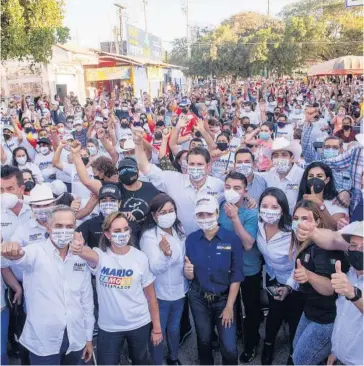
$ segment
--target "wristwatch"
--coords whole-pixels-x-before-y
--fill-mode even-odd
[[[326,207],[324,203],[322,203],[319,207],[320,210],[323,211],[327,208]]]
[[[353,289],[354,287],[354,292],[355,296],[352,298],[350,298],[346,297],[346,299],[352,302],[355,302],[362,298],[362,291],[358,288],[354,286]]]

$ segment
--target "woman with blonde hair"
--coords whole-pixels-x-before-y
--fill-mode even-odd
[[[343,265],[343,271],[347,271],[349,267],[342,252],[334,251],[327,251],[319,247],[309,239],[302,242],[298,240],[295,234],[298,224],[302,221],[308,220],[315,223],[318,228],[329,228],[329,224],[323,215],[318,205],[310,201],[304,200],[298,202],[294,210],[292,226],[292,235],[290,253],[296,257],[296,264],[294,272],[294,279],[299,285],[299,290],[305,298],[305,305],[304,310],[297,328],[293,344],[293,360],[294,364],[308,365],[319,364],[330,355],[331,347],[331,338],[334,322],[336,315],[336,307],[335,303],[337,296],[332,287],[330,279],[332,273],[335,273],[335,261],[340,260]]]
[[[148,341],[151,336],[152,345],[156,346],[160,344],[163,338],[160,322],[158,304],[153,284],[155,276],[150,272],[148,258],[144,253],[132,246],[131,239],[131,229],[124,214],[119,212],[114,212],[106,217],[103,224],[103,233],[100,240],[99,248],[92,249],[84,244],[81,233],[79,239],[72,244],[71,249],[73,253],[78,255],[87,262],[96,277],[96,287],[99,305],[99,316],[98,323],[99,329],[97,342],[98,346],[97,361],[98,365],[119,365],[121,348],[126,338],[128,343],[129,353],[133,365],[144,365],[149,363],[148,350]]]

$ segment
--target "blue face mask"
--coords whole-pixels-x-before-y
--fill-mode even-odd
[[[292,231],[296,234],[297,229],[298,225],[301,221],[299,220],[293,220],[292,223]]]
[[[263,140],[268,140],[270,136],[270,134],[266,132],[260,132],[259,137]]]
[[[334,158],[332,157],[337,157],[339,155],[339,151],[334,149],[325,149],[327,148],[323,149],[323,155],[325,159]]]

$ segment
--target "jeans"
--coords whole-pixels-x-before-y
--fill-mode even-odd
[[[100,328],[99,329],[97,340],[97,365],[119,365],[121,350],[126,338],[128,344],[129,356],[131,359],[133,365],[145,365],[149,364],[148,349],[148,345],[150,336],[151,324],[149,324],[130,331],[114,332],[109,332],[105,331]]]
[[[241,290],[242,298],[245,310],[244,329],[244,351],[248,353],[252,352],[257,345],[259,341],[260,337],[259,333],[261,312],[260,299],[260,294],[261,272],[258,273],[258,274],[250,276],[246,276],[241,284]]]
[[[200,363],[202,365],[214,365],[212,342],[212,333],[214,325],[216,325],[220,341],[220,348],[222,359],[224,365],[238,365],[238,354],[236,336],[236,320],[235,320],[230,328],[223,327],[220,317],[226,305],[228,296],[227,295],[216,300],[208,300],[192,285],[188,295],[191,309],[195,324],[197,336],[198,351]],[[236,313],[234,314],[234,319],[236,319]]]
[[[293,352],[293,360],[295,365],[317,365],[330,355],[331,351],[331,339],[334,323],[325,324],[321,324],[311,321],[303,313],[298,325],[293,344],[294,351]]]
[[[163,334],[163,338],[167,341],[168,349],[168,358],[172,360],[178,360],[178,353],[180,334],[180,324],[182,316],[185,301],[185,297],[182,298],[174,301],[170,301],[162,300],[158,299],[160,318],[161,326]],[[150,349],[154,365],[163,365],[165,342],[163,342],[157,346],[150,345]]]
[[[182,339],[184,335],[190,331],[191,331],[191,327],[189,315],[189,304],[188,299],[189,298],[185,297],[184,306],[181,320],[180,327],[180,340]]]
[[[64,332],[64,334],[62,342],[59,353],[57,354],[45,356],[39,356],[31,352],[30,353],[30,361],[31,365],[84,365],[84,362],[81,357],[82,357],[83,349],[76,351],[71,352],[67,355],[66,352],[69,346],[69,341],[67,332],[67,328]]]
[[[8,307],[4,307],[1,312],[1,365],[8,365],[9,362],[7,352],[8,333],[9,321],[9,311]]]

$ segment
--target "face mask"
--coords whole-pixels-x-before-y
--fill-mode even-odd
[[[238,203],[241,197],[239,193],[232,189],[226,189],[224,192],[224,196],[226,201],[229,203],[234,204]]]
[[[260,216],[263,221],[270,224],[274,224],[278,222],[280,219],[281,215],[281,211],[279,210],[274,210],[261,208],[260,211]]]
[[[25,165],[27,161],[27,157],[25,155],[24,157],[20,157],[16,158],[17,163],[20,165]]]
[[[159,132],[159,131],[154,134],[154,139],[159,140],[161,140],[163,136],[162,137],[162,132]]]
[[[296,232],[298,225],[301,221],[299,220],[293,220],[292,223],[292,230],[296,235]]]
[[[102,202],[99,204],[100,210],[101,212],[104,217],[112,213],[113,212],[117,212],[119,207],[118,202]]]
[[[301,112],[301,110],[299,109],[295,109],[294,112],[296,115],[300,114]]]
[[[352,129],[352,126],[348,125],[343,125],[342,129],[343,127],[343,130],[347,131]]]
[[[66,122],[65,124],[66,128],[70,130],[71,128],[72,130],[73,124],[72,122],[71,122]]]
[[[188,165],[186,160],[182,160],[180,164],[182,170],[186,172],[188,168]]]
[[[249,107],[245,107],[244,110],[246,112],[250,112],[251,110],[251,108]]]
[[[129,128],[129,124],[127,123],[121,123],[121,128],[122,128],[124,129]]]
[[[197,182],[202,180],[206,175],[206,173],[204,168],[192,167],[188,166],[187,171],[187,172],[190,177],[190,179]]]
[[[284,128],[286,125],[286,123],[284,122],[278,122],[277,125],[279,128]]]
[[[216,216],[212,218],[204,219],[196,219],[198,226],[204,231],[212,230],[212,229],[216,228],[218,224]]]
[[[209,101],[205,101],[205,105],[208,106],[212,105],[211,104],[211,102]]]
[[[122,247],[126,246],[129,242],[130,238],[130,232],[128,231],[129,232],[117,233],[112,233],[112,237],[111,240],[114,245],[118,247]]]
[[[63,128],[59,128],[58,131],[60,134],[64,133],[65,129],[62,127]]]
[[[260,132],[259,135],[260,139],[265,140],[269,140],[270,136],[270,134],[266,132]]]
[[[187,114],[188,113],[188,109],[186,108],[182,108],[182,112],[183,114]]]
[[[313,185],[314,191],[317,194],[323,191],[325,187],[325,182],[321,179],[315,177],[307,180],[307,185],[311,193],[311,188]]]
[[[76,131],[78,132],[82,131],[83,128],[82,125],[77,125],[75,128]]]
[[[352,251],[348,250],[350,251],[344,252],[346,257],[350,264],[353,268],[359,271],[363,271],[363,252],[359,251]]]
[[[52,229],[50,236],[52,240],[52,241],[57,247],[61,249],[65,247],[71,243],[73,238],[74,233],[74,229]]]
[[[89,157],[83,157],[81,158],[85,166],[89,163]]]
[[[340,116],[344,116],[345,114],[345,112],[339,112],[338,115]]]
[[[242,164],[237,164],[235,170],[240,173],[247,177],[251,175],[253,171],[253,168],[251,163],[240,163]]]
[[[287,159],[274,159],[273,162],[274,167],[275,167],[278,173],[282,174],[286,173],[290,170],[291,166],[291,164],[289,160]]]
[[[43,223],[47,222],[48,218],[49,215],[52,209],[53,208],[33,208],[32,211],[34,216],[38,222]],[[33,183],[35,182],[30,182]]]
[[[28,134],[32,131],[32,128],[28,127],[24,129],[25,133]]]
[[[219,142],[215,145],[217,145],[217,147],[220,151],[224,151],[228,149],[228,143],[223,142]]]
[[[127,112],[128,110],[128,108],[127,107],[123,107],[120,109],[124,112]]]
[[[138,179],[138,172],[136,169],[132,168],[128,168],[126,169],[122,169],[122,173],[120,174],[119,175],[119,181],[123,184],[127,185],[131,185],[135,183]]]
[[[11,209],[15,207],[19,200],[17,196],[15,194],[7,193],[2,193],[1,196],[1,204],[2,208],[7,209]]]
[[[36,183],[32,181],[29,181],[25,182],[25,192],[29,192],[34,188],[35,184]]]
[[[49,148],[47,147],[40,147],[39,150],[40,153],[44,155],[48,154],[49,150]]]
[[[7,134],[4,133],[3,136],[6,141],[8,141],[11,137],[11,135]]]
[[[97,154],[97,148],[93,146],[91,146],[87,148],[91,156],[93,156]]]
[[[175,223],[176,219],[176,213],[174,212],[173,212],[163,215],[157,217],[157,221],[158,225],[159,226],[164,229],[170,228]]]
[[[339,155],[339,151],[334,149],[325,149],[327,148],[323,149],[323,154],[325,159],[334,158],[332,157],[337,157]]]

